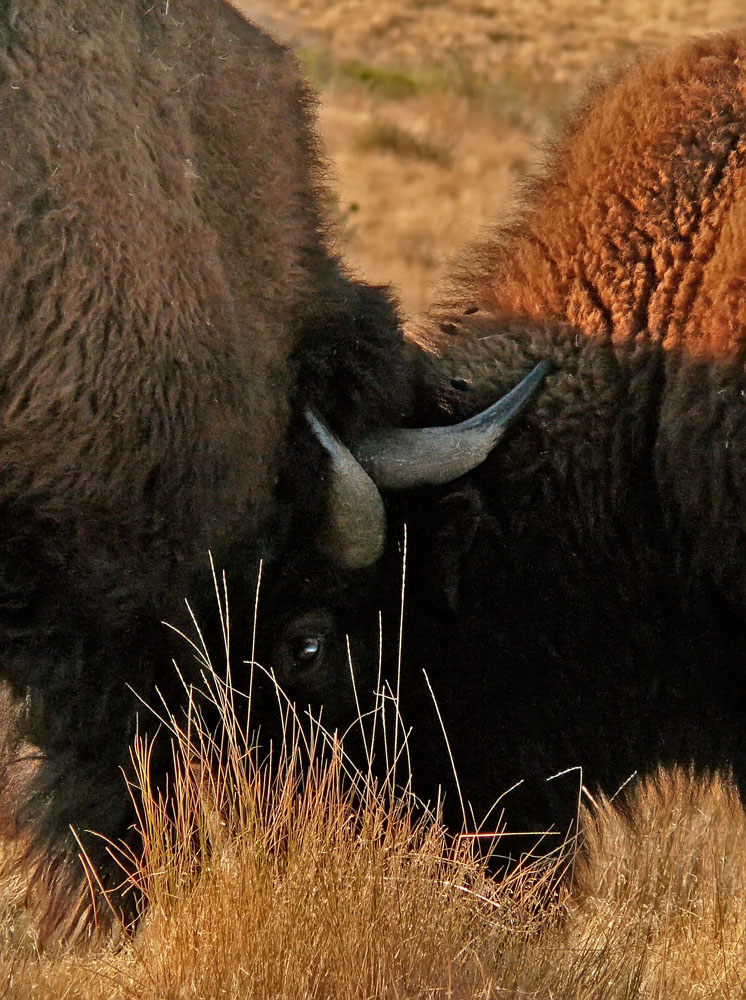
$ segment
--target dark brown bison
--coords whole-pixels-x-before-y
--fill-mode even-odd
[[[182,647],[173,650],[160,619],[183,623],[182,599],[189,596],[199,616],[212,601],[207,552],[248,589],[260,558],[276,561],[301,538],[309,563],[321,549],[347,568],[369,563],[380,550],[382,538],[353,516],[361,494],[381,504],[367,477],[327,475],[336,466],[308,420],[324,438],[331,426],[354,440],[407,420],[411,409],[414,349],[405,344],[387,292],[351,280],[331,251],[323,223],[325,203],[311,101],[291,55],[219,0],[180,2],[41,0],[32,4],[0,4],[0,646],[4,728],[0,814],[5,833],[19,837],[47,904],[41,933],[69,933],[85,925],[91,904],[78,857],[78,838],[109,889],[122,877],[96,832],[133,842],[131,807],[122,777],[137,724],[146,730],[151,720],[137,698],[153,703],[156,689],[174,704],[180,692],[169,661],[175,652],[191,680]],[[154,782],[165,779],[167,748],[154,756]],[[452,470],[455,476],[483,457],[483,448]],[[486,446],[500,432],[489,423]]]
[[[406,412],[408,393],[395,312],[385,294],[348,280],[326,245],[321,214],[324,199],[308,94],[290,54],[218,1],[91,3],[57,0],[0,9],[0,318],[0,622],[2,673],[14,701],[7,714],[3,815],[6,829],[21,836],[51,895],[43,933],[62,920],[72,929],[89,904],[71,825],[110,885],[121,877],[90,830],[125,836],[131,817],[122,776],[138,715],[134,691],[149,701],[156,686],[169,691],[169,651],[160,618],[178,621],[180,599],[190,594],[198,603],[209,549],[222,567],[239,551],[248,566],[282,540],[269,529],[292,519],[289,509],[272,505],[275,482],[293,422],[310,402],[332,422],[387,422]],[[388,378],[376,380],[382,358]]]
[[[643,60],[591,97],[549,152],[545,168],[525,190],[512,220],[468,255],[441,302],[411,336],[424,351],[416,365],[414,420],[424,425],[464,418],[506,390],[540,358],[552,359],[555,369],[534,407],[484,464],[449,485],[394,492],[397,477],[381,467],[369,441],[351,443],[352,450],[383,488],[390,525],[406,522],[409,529],[401,708],[409,726],[414,789],[433,802],[440,786],[446,793],[446,819],[461,824],[461,804],[423,668],[443,716],[469,824],[482,819],[499,795],[516,784],[487,822],[492,829],[503,808],[513,830],[555,830],[543,845],[551,848],[574,817],[581,784],[612,793],[633,774],[660,763],[734,769],[742,788],[746,780],[746,35],[741,33],[696,40],[663,55]],[[316,639],[296,665],[295,689],[300,700],[322,679],[330,684],[321,661],[340,641],[317,625]],[[343,625],[355,638],[370,598]],[[330,655],[326,672],[349,670]],[[396,631],[397,615],[388,612],[388,632]],[[309,615],[315,598],[309,592],[302,614]],[[395,577],[381,592],[399,594]],[[506,838],[501,845],[510,853],[519,842]]]

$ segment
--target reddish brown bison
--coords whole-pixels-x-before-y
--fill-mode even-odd
[[[432,801],[443,787],[448,821],[461,823],[461,807],[442,733],[421,670],[426,669],[448,733],[469,824],[482,819],[498,795],[520,783],[501,803],[512,829],[564,831],[574,816],[580,783],[612,793],[632,775],[660,763],[733,768],[742,787],[746,778],[746,570],[746,35],[739,33],[690,42],[661,56],[642,60],[588,100],[549,152],[545,168],[526,188],[512,221],[467,255],[442,300],[412,337],[426,351],[418,359],[413,420],[422,425],[466,417],[503,392],[540,358],[553,359],[555,371],[525,419],[485,463],[449,486],[385,493],[390,523],[409,525],[409,570],[405,607],[402,712],[412,731],[410,745],[415,790]],[[349,671],[344,658],[319,662],[340,636],[318,624],[314,673],[295,672],[297,697]],[[368,442],[351,447],[382,487],[401,485],[380,469]],[[344,624],[354,638],[369,600]],[[515,853],[519,841],[506,838],[502,847]],[[398,618],[390,611],[387,626],[395,634]],[[399,593],[395,577],[381,593]]]
[[[290,54],[218,0],[172,2],[40,0],[0,6],[0,641],[5,718],[0,813],[5,833],[18,836],[48,900],[42,934],[83,927],[90,908],[76,834],[109,888],[122,877],[93,831],[132,840],[130,803],[122,777],[143,699],[178,698],[164,618],[179,624],[185,595],[201,610],[211,603],[207,551],[240,582],[253,576],[260,556],[276,560],[301,537],[309,560],[318,548],[349,569],[371,561],[381,548],[381,534],[359,529],[356,504],[365,495],[371,511],[380,501],[370,481],[358,471],[350,478],[324,448],[332,427],[352,440],[406,420],[411,409],[414,350],[402,341],[395,310],[385,292],[350,280],[329,248],[311,102]],[[457,476],[483,455],[483,448],[451,470]],[[155,755],[154,780],[167,768]],[[141,730],[152,721],[140,711]]]

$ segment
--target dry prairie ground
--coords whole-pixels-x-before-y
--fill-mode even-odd
[[[422,309],[447,258],[505,211],[518,180],[532,165],[538,144],[583,90],[589,77],[628,60],[643,47],[660,46],[685,36],[746,24],[746,9],[736,0],[431,0],[237,0],[235,4],[280,36],[297,44],[322,97],[321,127],[336,173],[345,255],[370,280],[394,283],[408,312]]]
[[[271,784],[238,738],[215,781],[214,749],[192,731],[191,742],[181,732],[181,764],[174,787],[179,807],[172,823],[145,791],[142,826],[146,833],[146,862],[138,877],[152,905],[137,935],[116,946],[95,943],[77,951],[38,953],[25,929],[22,885],[13,885],[0,912],[4,943],[0,956],[0,996],[21,1000],[59,998],[94,1000],[389,1000],[489,1000],[662,1000],[692,998],[731,1000],[743,997],[746,953],[746,818],[733,792],[722,781],[694,782],[679,772],[638,788],[624,814],[603,801],[589,813],[588,854],[576,869],[574,892],[550,890],[546,865],[524,870],[501,882],[488,877],[467,840],[450,847],[438,825],[421,826],[404,807],[393,808],[363,782],[353,805],[340,780],[340,756],[300,784],[296,758],[291,757],[281,779]]]

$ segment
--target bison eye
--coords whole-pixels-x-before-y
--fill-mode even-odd
[[[280,680],[291,686],[297,684],[304,688],[304,696],[312,694],[308,686],[313,686],[324,681],[323,673],[330,668],[329,655],[334,648],[334,623],[331,615],[323,609],[314,609],[301,614],[286,624],[281,632],[273,653],[274,661]]]
[[[303,667],[309,666],[322,656],[324,645],[324,640],[320,635],[301,637],[297,642],[292,652],[293,659],[298,666]]]

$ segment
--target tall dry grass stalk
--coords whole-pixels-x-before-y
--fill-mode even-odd
[[[722,779],[698,780],[681,772],[659,774],[633,791],[623,807],[602,799],[584,814],[586,846],[574,869],[573,883],[556,888],[552,863],[533,865],[500,880],[491,878],[469,838],[450,838],[438,823],[413,812],[411,800],[391,794],[393,783],[354,769],[340,742],[317,723],[299,720],[278,693],[286,740],[271,756],[245,730],[243,698],[231,687],[229,670],[218,675],[204,659],[204,690],[192,693],[187,711],[178,716],[162,711],[163,737],[171,740],[175,766],[167,797],[150,783],[151,744],[140,739],[133,752],[136,778],[131,784],[145,854],[129,877],[148,905],[136,933],[113,944],[93,943],[87,952],[37,953],[22,926],[23,896],[18,884],[7,898],[4,920],[17,923],[15,936],[7,934],[0,962],[0,997],[163,998],[488,998],[599,998],[741,997],[746,956],[746,819],[734,790]]]
[[[149,747],[141,741],[134,751],[138,781],[134,790],[145,847],[143,861],[134,877],[147,902],[147,917],[135,942],[148,974],[139,988],[154,987],[157,994],[244,997],[387,997],[435,995],[456,989],[459,996],[489,995],[488,957],[500,952],[514,938],[526,941],[549,918],[552,865],[534,865],[499,883],[490,878],[472,840],[451,839],[437,822],[415,816],[411,800],[395,793],[395,769],[403,756],[395,751],[381,785],[370,768],[359,771],[346,756],[343,744],[314,720],[300,720],[278,690],[284,737],[273,753],[259,747],[238,720],[246,714],[236,710],[238,695],[204,660],[208,713],[217,707],[220,722],[208,722],[195,697],[185,719],[163,717],[174,746],[174,780],[167,800],[149,787]]]
[[[217,783],[200,743],[196,756],[193,740],[176,789],[178,797],[171,836],[164,836],[164,813],[156,816],[142,880],[150,909],[138,941],[139,949],[149,949],[148,974],[159,986],[199,996],[326,997],[421,996],[458,986],[459,995],[484,996],[488,985],[478,952],[496,952],[511,935],[529,936],[547,915],[538,902],[546,881],[526,873],[501,886],[491,880],[468,842],[448,843],[441,827],[415,820],[409,807],[379,791],[367,777],[350,784],[342,748],[333,741],[324,754],[312,747],[310,764],[296,733],[278,763],[258,762],[251,751],[230,763]],[[184,838],[191,838],[193,853],[183,851]]]
[[[493,958],[514,941],[531,939],[549,918],[550,865],[534,865],[499,883],[490,878],[472,840],[450,838],[438,823],[414,813],[410,798],[393,795],[393,773],[380,786],[370,771],[356,771],[339,740],[314,721],[300,720],[278,691],[285,736],[273,753],[259,746],[245,728],[245,698],[231,687],[229,671],[217,674],[202,649],[204,688],[189,692],[188,711],[178,716],[161,709],[161,739],[171,739],[174,765],[168,790],[158,790],[151,782],[152,743],[140,738],[133,749],[134,778],[130,785],[144,847],[141,859],[120,854],[132,890],[142,894],[144,918],[135,935],[112,946],[93,944],[88,952],[35,953],[32,930],[6,950],[0,962],[0,996],[169,997],[321,997],[488,996]],[[13,913],[23,909],[16,891]]]

